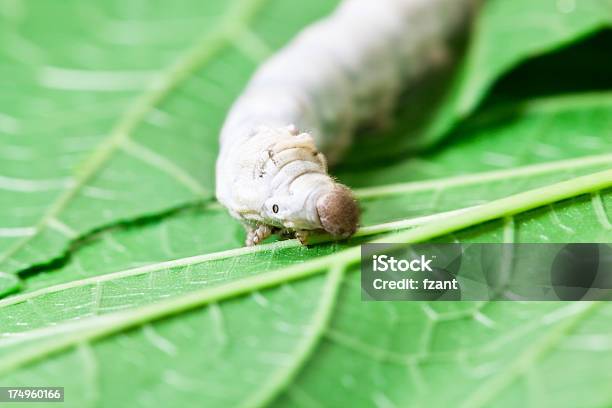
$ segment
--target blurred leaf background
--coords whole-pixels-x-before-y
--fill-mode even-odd
[[[612,309],[607,303],[446,302],[361,303],[357,243],[383,235],[403,243],[430,240],[470,242],[612,242],[612,61],[610,57],[612,2],[604,0],[487,0],[471,32],[465,56],[448,79],[448,86],[417,129],[404,113],[415,105],[400,106],[396,127],[385,134],[360,134],[352,157],[334,173],[356,190],[364,211],[362,232],[353,241],[302,248],[294,241],[271,242],[255,248],[242,248],[243,230],[212,198],[218,132],[227,110],[258,64],[309,23],[331,12],[337,2],[280,0],[194,1],[0,1],[0,289],[7,297],[0,301],[0,385],[66,386],[66,406],[358,406],[371,407],[460,405],[465,406],[602,406],[611,405]]]

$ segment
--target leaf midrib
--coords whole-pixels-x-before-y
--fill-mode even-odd
[[[145,323],[174,315],[215,302],[237,297],[251,292],[310,277],[327,271],[331,268],[344,268],[360,260],[360,247],[356,246],[334,254],[328,255],[298,264],[236,280],[213,288],[206,288],[166,300],[110,315],[85,319],[73,326],[77,329],[86,327],[82,330],[75,330],[59,338],[53,338],[45,343],[23,348],[5,357],[0,363],[0,375],[77,344],[104,337],[128,328],[136,327]],[[393,234],[371,242],[404,243],[415,243],[491,220],[513,215],[566,199],[604,189],[612,186],[612,169],[507,197],[459,214],[453,220],[445,219],[404,232]]]
[[[359,199],[378,198],[411,192],[441,189],[445,187],[472,184],[484,181],[490,181],[545,173],[549,171],[568,170],[590,165],[612,163],[612,154],[607,154],[567,160],[484,173],[477,173],[455,177],[418,182],[402,183],[372,188],[356,189],[355,194]],[[245,255],[252,253],[270,251],[299,246],[299,242],[294,239],[249,247],[241,247],[218,252],[192,256],[165,261],[129,269],[72,281],[47,287],[27,293],[0,300],[0,308],[4,307],[43,295],[80,286],[128,277],[180,266],[190,266],[210,261]],[[367,226],[360,228],[354,236],[360,237],[376,235],[417,226],[428,222],[450,217],[481,206],[474,206],[413,218]],[[218,203],[214,202],[207,205],[207,209],[225,210]],[[332,238],[322,235],[316,243],[324,243]]]
[[[235,248],[227,250],[154,263],[147,265],[71,281],[46,287],[0,300],[0,308],[23,302],[52,293],[79,287],[111,281],[177,267],[187,267],[203,263],[256,253],[274,251],[294,247],[298,247],[302,245],[297,239],[291,239],[253,246]],[[403,229],[420,225],[426,222],[451,216],[475,207],[466,208],[388,223],[384,223],[360,228],[355,235],[359,237],[377,235],[395,230]],[[322,235],[318,244],[333,240],[333,238]]]

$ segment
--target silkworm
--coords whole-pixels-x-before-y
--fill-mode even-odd
[[[232,216],[242,221],[247,230],[246,245],[256,245],[273,233],[297,237],[305,244],[309,230],[323,230],[339,239],[349,237],[356,231],[359,220],[359,207],[350,189],[328,175],[328,161],[336,162],[349,146],[353,132],[360,125],[385,121],[391,113],[402,90],[435,64],[441,63],[447,53],[449,41],[473,10],[474,0],[344,0],[331,15],[307,27],[286,46],[259,67],[243,92],[231,108],[220,134],[220,152],[216,167],[216,196]]]

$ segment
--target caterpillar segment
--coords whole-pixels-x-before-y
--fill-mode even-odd
[[[447,60],[449,42],[465,24],[474,9],[475,1],[468,0],[344,0],[331,15],[307,27],[286,46],[259,67],[244,91],[231,108],[221,132],[216,184],[217,199],[247,228],[246,245],[257,245],[270,235],[294,236],[306,244],[309,231],[322,230],[339,239],[347,238],[356,231],[359,221],[359,208],[351,190],[328,175],[327,163],[336,163],[350,146],[355,129],[365,124],[387,122],[402,91],[432,67]]]

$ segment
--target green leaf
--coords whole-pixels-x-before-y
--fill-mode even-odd
[[[303,248],[292,240],[251,248],[229,249],[241,245],[243,230],[222,208],[213,205],[202,211],[192,209],[159,223],[106,232],[90,245],[80,249],[64,268],[30,276],[26,281],[28,293],[0,302],[0,320],[6,340],[0,347],[12,384],[23,372],[26,381],[56,359],[59,371],[89,370],[93,361],[100,368],[99,348],[110,341],[107,352],[124,362],[123,352],[133,354],[135,347],[162,362],[128,384],[141,390],[150,377],[169,376],[163,380],[173,384],[171,394],[154,394],[157,401],[170,401],[179,392],[185,400],[202,397],[222,405],[270,398],[287,386],[293,391],[283,398],[302,398],[299,381],[293,377],[317,360],[329,342],[339,343],[332,351],[344,355],[343,347],[355,347],[363,352],[381,354],[377,347],[382,340],[374,338],[375,346],[358,343],[327,328],[332,321],[351,319],[331,308],[333,304],[351,309],[358,306],[359,285],[353,268],[346,277],[338,276],[341,272],[319,277],[351,244]],[[556,181],[569,179],[575,195],[586,185],[572,178],[612,167],[611,155],[595,155],[572,158],[573,146],[555,145],[551,138],[548,150],[558,151],[565,160],[428,181],[360,189],[366,223],[364,235],[417,226],[407,234],[421,234],[434,226],[434,235],[452,231],[454,219],[466,226],[465,213],[443,213],[473,205],[489,203],[469,211],[481,222],[488,207],[498,215],[506,214],[493,199],[542,186],[537,205],[557,201],[548,186]],[[468,230],[449,239],[502,242],[515,235],[518,242],[536,242],[544,240],[603,241],[611,239],[607,215],[612,205],[609,193],[574,200],[528,213]],[[243,392],[227,391],[223,397],[210,395],[216,386],[245,369],[246,373],[263,371],[271,373]],[[75,394],[90,396],[74,401],[76,405],[89,403],[88,398],[103,395],[105,403],[114,403],[115,394],[105,390],[87,391],[101,385],[66,381]],[[563,305],[535,310],[532,304],[519,306],[517,325],[530,319],[549,319]],[[458,143],[439,153],[438,162],[441,166],[458,163],[457,155],[467,147]],[[483,319],[477,307],[458,313],[450,313],[449,324],[461,324],[466,318]],[[46,355],[57,348],[73,347],[67,341],[80,343],[67,360]],[[218,350],[219,356],[192,361],[190,345],[198,349]],[[250,361],[248,355],[262,356],[281,354],[280,368],[267,366],[273,362]],[[40,359],[40,363],[15,371],[7,366],[16,359]],[[514,140],[514,133],[501,130],[493,134],[492,146]],[[480,138],[467,138],[481,147],[473,150],[476,163],[492,144],[479,144]],[[183,309],[185,301],[195,308],[203,301],[213,305],[192,315]],[[369,328],[359,326],[358,338],[368,338],[361,330],[382,330],[394,336],[388,327],[376,328],[371,321]],[[247,315],[253,325],[235,332],[225,326],[227,320],[241,328]],[[156,313],[181,313],[169,321],[156,321]],[[108,378],[121,375],[102,363],[104,368],[98,375]],[[412,323],[419,327],[432,325],[417,307],[420,319]],[[525,209],[528,202],[523,198],[512,200],[514,208]],[[367,371],[376,358],[348,371]],[[245,347],[238,339],[251,335],[254,348]],[[333,382],[332,368],[316,375]],[[396,313],[414,313],[415,306],[404,305]],[[123,387],[116,398],[136,398]],[[396,334],[402,338],[412,335],[413,325]],[[106,338],[102,342],[82,343],[89,336]],[[548,325],[530,336],[547,337]],[[121,351],[126,334],[130,337],[128,351]],[[401,217],[407,218],[391,224],[371,225],[379,221],[388,222]],[[599,178],[605,183],[612,183],[609,171]],[[194,332],[207,333],[192,345]],[[297,329],[290,331],[279,322],[290,322]],[[143,324],[136,334],[125,328]],[[238,342],[228,355],[226,343]],[[514,303],[502,315],[516,311]],[[530,114],[525,114],[526,123],[534,123]],[[174,372],[170,367],[179,367],[186,372]],[[251,294],[244,299],[239,296],[243,292]],[[409,242],[411,236],[397,238]],[[316,383],[314,396],[321,386]],[[597,128],[597,121],[587,122]],[[224,325],[219,329],[219,315]],[[262,307],[259,315],[252,311]]]
[[[109,2],[85,3],[76,0],[53,4],[46,2],[14,3],[4,1],[0,18],[0,51],[2,96],[0,100],[0,144],[3,148],[0,199],[6,211],[0,212],[0,272],[16,272],[56,258],[66,251],[70,242],[88,232],[121,221],[167,211],[194,202],[212,199],[218,132],[225,114],[259,61],[294,35],[300,28],[330,11],[335,2],[316,2],[305,5],[296,1],[237,0],[233,2],[197,2],[184,0],[155,6],[123,6]],[[300,13],[293,12],[299,4]]]
[[[0,301],[0,383],[8,385],[60,385],[66,388],[66,406],[331,406],[515,406],[528,401],[537,406],[609,406],[612,308],[606,303],[360,302],[359,243],[372,238],[389,242],[451,241],[470,242],[612,242],[612,169],[609,90],[492,104],[460,124],[437,150],[390,164],[371,164],[339,172],[340,179],[355,187],[363,210],[363,226],[352,241],[303,247],[293,240],[272,242],[253,248],[242,248],[243,228],[210,199],[217,132],[226,110],[258,62],[307,23],[332,10],[334,3],[249,0],[196,4],[191,0],[155,4],[128,2],[87,4],[74,0],[59,4],[0,2],[0,144],[1,167],[0,188],[0,291],[16,289],[15,272],[21,271],[24,292]],[[461,82],[436,124],[445,130],[474,109],[493,81],[521,60],[558,47],[608,23],[610,14],[603,1],[518,2],[488,1]],[[550,7],[568,8],[577,8],[561,19]],[[524,26],[533,18],[540,23],[543,17],[550,25]]]
[[[441,139],[457,122],[472,113],[495,81],[525,59],[557,49],[597,31],[612,25],[612,3],[608,0],[557,1],[503,0],[490,0],[483,3],[482,11],[477,19],[469,49],[448,96],[440,107],[424,134],[423,138],[416,142],[422,146],[429,145]]]
[[[255,247],[171,261],[47,288],[0,302],[3,313],[0,370],[4,382],[21,385],[35,380],[41,385],[62,379],[75,406],[91,405],[96,395],[105,395],[104,404],[123,403],[136,404],[144,388],[151,401],[166,404],[205,398],[210,405],[252,405],[278,398],[299,399],[312,393],[324,405],[338,405],[338,393],[320,394],[322,382],[341,387],[346,378],[336,374],[336,369],[346,369],[356,390],[339,396],[378,404],[379,397],[401,405],[424,398],[443,385],[449,390],[433,397],[438,404],[460,397],[468,405],[479,405],[501,397],[520,375],[535,367],[539,360],[549,354],[561,362],[574,352],[555,348],[559,343],[580,345],[580,339],[565,334],[577,327],[579,336],[610,336],[599,324],[595,332],[586,317],[608,308],[587,303],[572,306],[502,303],[485,313],[485,305],[470,303],[441,306],[420,303],[364,304],[359,302],[358,247],[344,249],[325,247],[309,250],[286,241],[274,245],[274,252]],[[612,185],[612,169],[521,193],[381,238],[382,242],[417,242],[455,232],[459,241],[521,242],[558,240],[571,229],[573,241],[596,242],[612,241],[606,212],[612,210],[612,191],[598,192]],[[396,376],[408,369],[411,388],[413,375],[422,380],[422,395],[403,391]],[[476,373],[493,365],[500,373],[488,378],[492,386],[483,387]],[[451,384],[438,371],[458,373],[473,369],[475,377],[455,375]],[[509,336],[508,328],[529,322],[520,335]],[[388,381],[372,383],[370,375],[380,372]],[[473,330],[448,331],[465,321]],[[446,336],[433,337],[436,326],[445,328]],[[524,312],[507,326],[507,314]],[[130,370],[129,380],[118,373]],[[22,316],[32,316],[24,327]],[[593,394],[593,401],[608,395]],[[502,351],[495,344],[501,343],[507,348]],[[222,386],[231,383],[231,393]],[[370,317],[356,319],[362,312]],[[75,369],[84,375],[74,377]],[[504,330],[493,328],[504,323]],[[599,357],[591,352],[589,360]]]
[[[0,144],[4,147],[0,197],[10,210],[0,214],[0,271],[14,273],[57,258],[67,251],[71,242],[97,229],[131,219],[163,213],[175,208],[212,198],[214,162],[219,129],[228,106],[238,94],[257,63],[293,36],[301,27],[331,11],[336,2],[286,2],[258,0],[238,0],[233,3],[208,1],[205,6],[184,0],[175,5],[160,4],[150,8],[120,7],[102,2],[92,5],[70,0],[54,6],[38,1],[25,6],[6,1],[0,14],[0,60],[7,61],[2,67],[3,95],[0,101]],[[501,1],[488,1],[479,24],[460,90],[453,93],[471,101],[479,99],[491,82],[513,65],[527,57],[552,48],[603,25],[610,17],[604,1],[583,1],[567,16],[554,9],[554,3],[522,5]],[[520,42],[506,25],[507,15],[523,9],[551,24],[522,26]],[[510,42],[512,46],[501,53],[490,42]],[[55,21],[50,34],[47,21]],[[476,102],[460,102],[473,108]]]
[[[612,92],[589,92],[557,95],[517,101],[485,108],[463,123],[451,134],[447,143],[429,152],[388,164],[366,167],[362,166],[342,169],[337,174],[341,181],[355,187],[377,186],[383,184],[447,177],[470,173],[494,171],[522,166],[547,163],[586,156],[596,156],[612,151],[612,136],[609,131],[610,124],[609,113],[612,108]]]

